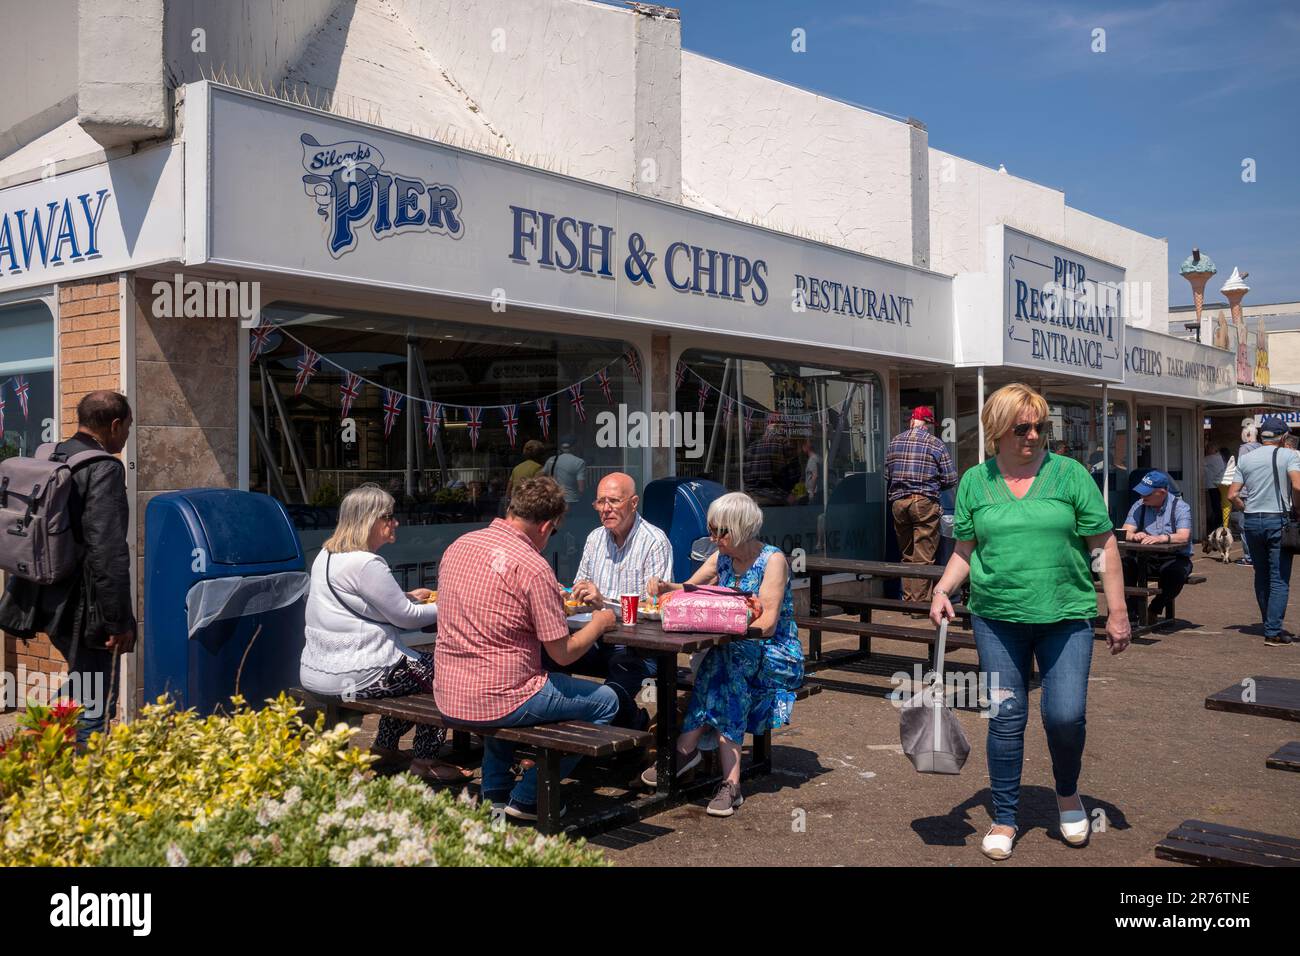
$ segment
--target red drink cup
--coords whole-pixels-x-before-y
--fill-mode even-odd
[[[620,603],[622,615],[621,623],[625,626],[630,626],[635,624],[637,620],[639,598],[639,594],[622,594],[620,597]]]

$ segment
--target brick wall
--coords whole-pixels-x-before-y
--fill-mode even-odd
[[[59,294],[59,327],[61,402],[60,418],[62,438],[70,437],[76,431],[76,405],[90,391],[103,388],[120,389],[120,309],[117,277],[103,277],[60,285]]]
[[[57,323],[60,391],[59,398],[61,437],[66,439],[76,432],[76,405],[88,391],[101,388],[120,389],[120,309],[117,277],[97,277],[63,284],[59,286]],[[4,634],[4,669],[17,679],[19,664],[29,672],[58,673],[65,669],[64,659],[43,634],[26,641]]]

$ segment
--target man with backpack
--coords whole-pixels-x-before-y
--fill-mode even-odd
[[[123,462],[115,457],[126,445],[134,417],[124,395],[101,389],[87,394],[77,406],[78,426],[75,436],[56,445],[42,445],[34,458],[11,458],[0,464],[0,563],[9,583],[0,605],[0,628],[25,639],[44,632],[67,661],[69,672],[78,675],[84,709],[77,736],[79,745],[106,725],[109,701],[115,698],[116,656],[132,651],[137,631],[130,586],[129,511]],[[86,690],[103,693],[103,699],[90,700]]]

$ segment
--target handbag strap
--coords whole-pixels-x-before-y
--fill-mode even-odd
[[[949,620],[943,616],[939,628],[939,635],[936,643],[935,660],[935,672],[938,683],[942,686],[943,678],[943,671],[946,648],[946,639]]]
[[[1277,470],[1277,463],[1278,455],[1281,449],[1280,447],[1275,447],[1271,465],[1273,481],[1275,486],[1275,493],[1279,506],[1282,510],[1283,518],[1289,521],[1292,515],[1293,501],[1289,493],[1285,502],[1282,497],[1281,484]]]
[[[327,551],[327,562],[325,576],[327,585],[336,600],[343,608],[362,620],[383,627],[392,627],[391,622],[382,622],[366,616],[357,611],[347,604],[332,583],[330,576],[330,563],[332,559],[332,552]]]

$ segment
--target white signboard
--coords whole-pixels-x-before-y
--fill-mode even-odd
[[[843,251],[639,196],[455,149],[244,93],[197,83],[186,109],[211,108],[206,122],[186,122],[187,145],[208,155],[206,261],[477,299],[500,310],[526,306],[648,323],[656,327],[717,332],[949,363],[952,359],[951,279],[939,274]]]
[[[46,178],[0,191],[0,291],[45,284],[182,258],[183,244],[183,185],[181,145],[152,149],[103,164]]]
[[[1004,364],[1112,382],[1124,380],[1125,292],[1125,269],[1003,226],[1002,271]]]
[[[1234,353],[1195,342],[1138,328],[1128,328],[1124,347],[1125,387],[1147,393],[1203,399],[1208,402],[1232,402],[1236,389]]]

